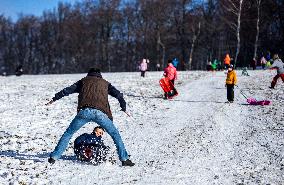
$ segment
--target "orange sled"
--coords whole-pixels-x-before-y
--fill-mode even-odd
[[[170,99],[178,95],[178,93],[171,81],[166,77],[165,77],[161,79],[160,78],[159,84],[160,82],[160,85],[165,93],[166,98],[169,99]]]

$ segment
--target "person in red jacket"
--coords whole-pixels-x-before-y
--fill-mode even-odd
[[[177,75],[176,68],[173,66],[172,61],[173,60],[168,60],[168,62],[167,66],[164,70],[164,74],[163,75],[169,79],[173,85],[174,85],[176,78],[177,80]],[[170,96],[173,96],[177,94],[177,90],[174,88],[173,87],[173,91]],[[167,98],[166,93],[164,94],[165,98]]]
[[[169,78],[169,79],[172,83],[174,86],[174,82],[177,78],[177,74],[176,69],[174,66],[173,67],[172,60],[168,60],[168,62],[167,66],[164,70],[164,76],[168,78]]]

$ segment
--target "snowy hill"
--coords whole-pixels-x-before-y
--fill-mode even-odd
[[[235,102],[231,104],[226,103],[226,90],[224,86],[225,76],[224,72],[215,73],[198,71],[179,72],[179,76],[176,85],[180,95],[172,100],[162,100],[162,91],[157,81],[162,77],[162,72],[147,72],[145,78],[141,78],[138,73],[104,73],[103,77],[124,93],[127,104],[127,110],[133,117],[127,117],[120,109],[117,100],[109,97],[115,124],[120,131],[127,149],[136,165],[132,167],[122,167],[119,161],[115,164],[106,163],[98,166],[86,165],[75,160],[72,147],[75,137],[86,132],[90,133],[96,124],[91,122],[81,129],[72,138],[68,150],[64,152],[64,156],[53,165],[47,163],[47,158],[70,122],[76,114],[77,98],[75,94],[64,98],[49,106],[43,105],[58,91],[85,76],[85,74],[63,75],[26,75],[19,77],[0,77],[0,147],[0,184],[147,184],[284,184],[284,106],[284,84],[279,80],[275,90],[268,89],[275,71],[265,71],[249,71],[250,76],[244,76],[238,71],[239,88],[235,88]],[[259,99],[268,99],[272,101],[272,105],[266,106],[255,106],[247,105],[246,100],[240,93],[240,88],[246,95]],[[115,147],[110,137],[105,135],[105,144],[111,147],[111,152],[116,158]]]

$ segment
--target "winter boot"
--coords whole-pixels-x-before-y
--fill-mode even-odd
[[[136,164],[131,161],[132,160],[127,159],[126,161],[122,161],[122,166],[133,166]]]

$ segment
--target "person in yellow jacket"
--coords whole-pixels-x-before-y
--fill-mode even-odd
[[[233,67],[233,65],[229,65],[228,70],[226,81],[226,85],[225,85],[227,88],[227,98],[228,102],[233,103],[234,101],[234,87],[237,83],[237,76],[235,71]]]

